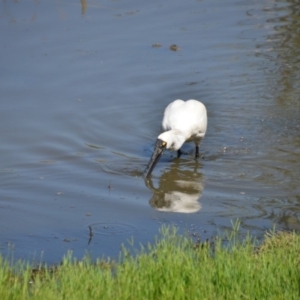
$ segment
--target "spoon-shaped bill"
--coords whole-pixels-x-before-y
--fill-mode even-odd
[[[163,149],[164,150],[166,146],[166,142],[163,141],[158,139],[156,143],[154,151],[150,160],[146,168],[143,173],[143,177],[145,178],[151,175],[151,174],[153,170],[160,158],[163,153]]]

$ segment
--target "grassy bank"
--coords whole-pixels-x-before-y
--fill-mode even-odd
[[[94,263],[88,257],[80,261],[74,261],[69,257],[64,259],[60,266],[35,270],[29,265],[19,262],[12,267],[7,261],[1,258],[0,265],[0,299],[119,299],[287,299],[300,299],[300,236],[292,233],[279,233],[267,236],[264,242],[258,248],[250,238],[240,242],[230,242],[230,249],[220,245],[221,241],[217,239],[212,243],[196,244],[186,237],[178,236],[175,230],[165,228],[161,238],[154,245],[150,245],[133,257],[125,249],[119,262],[98,261]]]

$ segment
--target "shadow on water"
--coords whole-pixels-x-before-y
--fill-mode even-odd
[[[201,197],[204,186],[203,182],[205,177],[197,170],[203,166],[198,161],[194,162],[193,171],[191,168],[182,170],[180,167],[180,159],[175,159],[170,169],[162,174],[158,181],[157,187],[155,187],[151,177],[145,179],[145,184],[153,193],[153,195],[149,202],[151,206],[160,211],[184,213],[195,213],[201,209],[201,205],[199,201]]]

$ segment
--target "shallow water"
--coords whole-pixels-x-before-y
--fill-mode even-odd
[[[13,250],[15,258],[41,258],[50,263],[59,261],[64,253],[70,248],[78,258],[88,252],[95,256],[117,256],[121,245],[133,236],[136,244],[151,242],[162,224],[175,224],[183,231],[187,231],[204,239],[230,228],[232,219],[240,218],[242,232],[250,231],[259,237],[274,224],[280,229],[299,229],[300,197],[299,177],[300,173],[299,70],[300,53],[297,5],[287,1],[173,1],[139,3],[135,1],[69,1],[65,2],[25,1],[1,1],[0,18],[1,94],[0,127],[1,144],[0,167],[0,241],[3,254]],[[183,149],[187,154],[177,159],[174,153],[166,152],[156,167],[149,182],[142,180],[141,175],[152,153],[165,106],[177,98],[186,100],[193,98],[203,101],[208,111],[208,131],[200,147],[202,158],[195,162],[193,144],[186,144]],[[173,43],[179,47],[178,51],[169,50]],[[94,232],[91,240],[89,227]]]

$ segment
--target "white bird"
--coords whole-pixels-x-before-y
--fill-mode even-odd
[[[185,101],[179,99],[170,103],[165,109],[162,124],[163,133],[158,136],[154,151],[152,156],[143,174],[144,177],[148,177],[151,173],[156,165],[165,149],[173,150],[178,152],[178,158],[181,154],[180,149],[185,142],[195,141],[196,150],[196,158],[199,158],[199,145],[206,132],[207,126],[207,112],[205,106],[199,101],[193,99]]]

